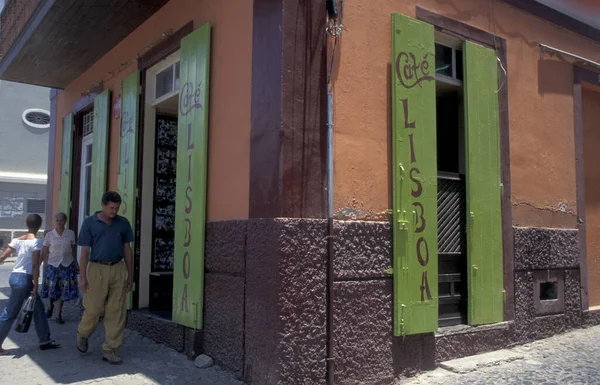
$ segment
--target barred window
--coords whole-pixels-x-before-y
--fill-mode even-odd
[[[93,133],[93,122],[94,118],[93,114],[93,110],[84,113],[83,116],[83,127],[82,125],[83,131],[83,135],[84,137],[92,133]]]
[[[45,212],[45,203],[46,203],[45,199],[27,199],[27,213],[44,214]]]

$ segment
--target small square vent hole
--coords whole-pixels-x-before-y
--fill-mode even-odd
[[[558,282],[544,282],[540,283],[540,300],[554,300],[558,299]]]

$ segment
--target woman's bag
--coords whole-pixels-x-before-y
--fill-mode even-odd
[[[34,300],[31,295],[24,303],[18,315],[17,319],[17,323],[15,331],[21,333],[27,333],[31,324],[32,318],[33,316]]]

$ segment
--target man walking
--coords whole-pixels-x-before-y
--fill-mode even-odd
[[[77,245],[82,246],[80,264],[80,279],[79,286],[84,295],[83,302],[84,312],[77,331],[77,349],[84,354],[88,349],[88,338],[98,325],[100,317],[104,314],[104,325],[106,333],[105,341],[102,346],[103,359],[111,364],[121,364],[122,360],[118,357],[116,353],[122,343],[126,317],[125,299],[132,286],[132,255],[130,243],[134,240],[132,229],[128,220],[121,216],[117,215],[122,201],[120,195],[113,191],[108,191],[102,195],[102,209],[84,220],[81,227]]]

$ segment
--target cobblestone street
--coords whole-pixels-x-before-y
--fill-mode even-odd
[[[507,357],[512,357],[513,361],[496,363],[492,366],[480,368],[469,373],[460,374],[441,368],[420,375],[413,378],[400,381],[396,384],[409,385],[487,384],[535,385],[566,384],[600,384],[600,326],[577,330],[503,351]]]
[[[64,325],[57,324],[54,319],[49,320],[53,338],[62,345],[58,350],[40,351],[37,346],[38,342],[33,324],[27,334],[14,333],[14,326],[3,346],[10,353],[6,356],[0,356],[0,378],[4,384],[38,385],[55,384],[140,384],[183,385],[190,384],[219,385],[242,384],[227,373],[214,366],[208,369],[199,369],[182,354],[146,338],[126,328],[123,346],[119,353],[124,361],[123,365],[113,366],[101,360],[100,347],[104,337],[104,331],[101,324],[89,340],[89,351],[84,355],[80,354],[75,347],[75,339],[79,310],[71,305],[66,305],[63,311]],[[0,306],[2,310],[6,304],[10,291],[8,287],[8,275],[13,264],[7,263],[0,266]]]

